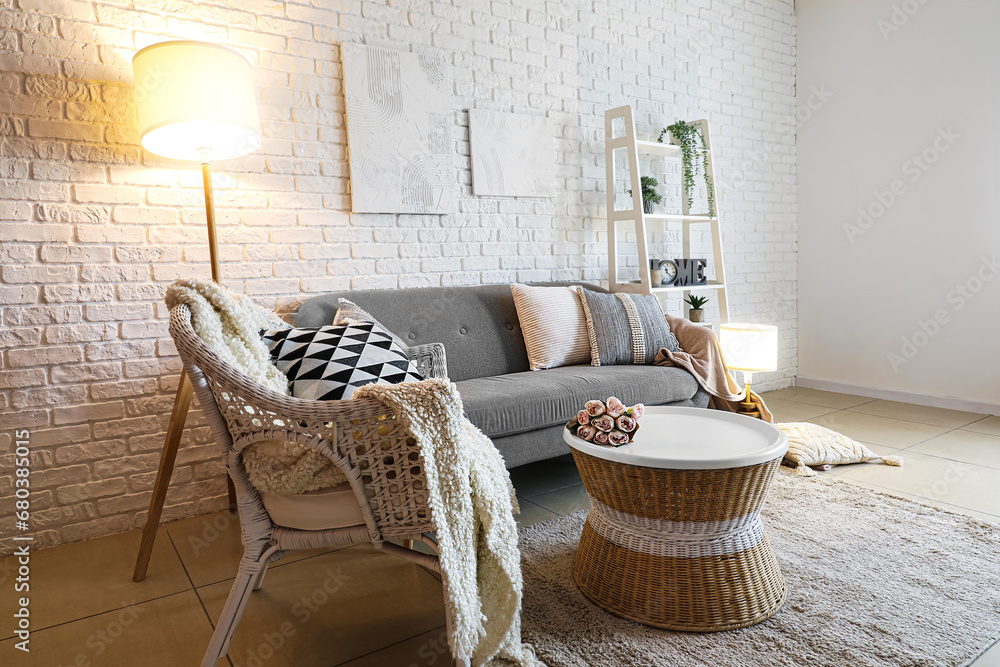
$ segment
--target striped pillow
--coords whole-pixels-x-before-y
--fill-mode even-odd
[[[592,365],[639,364],[651,364],[661,347],[676,352],[679,348],[676,338],[670,330],[655,296],[624,293],[603,294],[577,287],[585,315],[591,349]]]
[[[587,326],[579,296],[573,287],[533,287],[520,284],[512,284],[511,289],[518,317],[524,338],[531,371],[562,366],[588,363],[592,357]]]

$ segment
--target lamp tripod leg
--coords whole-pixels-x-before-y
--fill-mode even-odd
[[[176,457],[193,394],[193,388],[186,372],[182,370],[174,405],[159,465],[146,523],[143,529],[142,538],[132,581],[139,582],[145,578],[168,489],[175,465]],[[213,281],[221,285],[221,274],[217,249],[214,204],[210,165],[207,158],[202,167],[209,249]],[[227,492],[230,511],[235,511],[237,507],[235,487],[227,473]]]
[[[166,438],[162,452],[146,522],[144,527],[139,551],[133,576],[133,581],[138,582],[145,578],[169,485],[174,469],[177,453],[193,394],[193,388],[186,371],[182,370]]]

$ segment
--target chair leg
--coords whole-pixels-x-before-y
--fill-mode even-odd
[[[253,586],[253,591],[258,591],[262,586],[268,568],[268,564],[266,562],[257,577]]]
[[[256,567],[247,571],[242,567],[235,580],[217,624],[201,665],[203,667],[215,667],[219,659],[226,654],[234,634],[243,614],[251,592],[255,583],[262,579],[263,572],[266,568],[266,557],[252,564]]]
[[[403,539],[401,542],[401,546],[404,548],[408,549],[412,549],[413,547],[413,540],[411,539]]]

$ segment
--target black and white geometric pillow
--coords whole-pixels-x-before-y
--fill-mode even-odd
[[[315,328],[294,328],[262,332],[262,339],[270,350],[272,361],[288,377],[291,395],[298,398],[314,400],[340,400],[350,398],[357,387],[370,383],[393,384],[424,379],[385,329],[372,322],[356,322],[352,324],[326,326]]]

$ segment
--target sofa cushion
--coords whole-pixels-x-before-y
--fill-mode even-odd
[[[698,390],[697,381],[686,371],[674,367],[623,365],[619,366],[570,366],[465,380],[456,383],[469,419],[489,437],[499,437],[552,426],[566,422],[581,409],[588,400],[616,396],[628,405],[639,403],[658,405],[691,399]]]
[[[514,283],[510,286],[524,339],[531,371],[586,363],[592,359],[587,325],[579,295],[574,287],[537,287]]]
[[[655,295],[643,295],[627,293],[597,293],[578,286],[577,290],[581,300],[588,330],[593,366],[623,364],[652,364],[659,350],[665,348],[673,352],[679,349],[677,340],[666,322]]]

